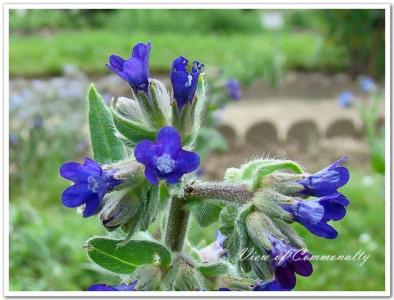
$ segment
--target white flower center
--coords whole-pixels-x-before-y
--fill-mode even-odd
[[[163,174],[167,174],[173,171],[175,166],[175,162],[171,157],[169,154],[163,154],[157,158],[156,165],[158,170]]]

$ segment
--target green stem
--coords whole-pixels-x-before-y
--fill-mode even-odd
[[[172,200],[168,218],[167,229],[166,227],[165,243],[172,251],[177,252],[181,252],[183,248],[184,242],[186,235],[190,214],[190,212],[184,208],[183,203],[184,205],[184,199],[177,197],[173,197]]]

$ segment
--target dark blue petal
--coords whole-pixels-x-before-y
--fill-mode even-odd
[[[227,288],[222,288],[224,287],[220,288],[219,287],[218,291],[231,291],[231,289]]]
[[[187,70],[188,60],[182,56],[181,56],[177,58],[172,62],[171,69],[171,73],[176,71],[183,72],[187,72]]]
[[[280,284],[282,286],[287,289],[291,290],[295,287],[296,279],[294,272],[292,271],[290,267],[283,265],[284,266],[280,266],[276,267],[275,272],[275,277]]]
[[[138,43],[133,47],[132,52],[132,57],[140,60],[145,62],[146,63],[149,58],[149,56],[151,48],[151,43],[149,42],[146,44],[142,43]]]
[[[316,173],[304,178],[297,182],[303,185],[305,189],[299,193],[302,195],[316,196],[317,197],[330,195],[336,193],[338,188],[339,188],[347,183],[350,177],[349,172],[347,168],[340,166],[348,157],[344,157],[329,166],[323,169]]]
[[[159,181],[159,172],[154,168],[149,167],[151,166],[146,166],[145,169],[145,173],[144,171],[145,176],[148,181],[149,182],[154,185],[157,185]]]
[[[157,157],[156,147],[155,143],[149,140],[143,140],[136,145],[134,151],[134,155],[137,161],[143,164],[154,167],[155,162],[154,160],[156,156]]]
[[[86,218],[91,216],[97,213],[100,205],[101,199],[100,200],[98,194],[93,194],[96,196],[89,199],[89,200],[85,202],[85,208],[83,213],[83,217]]]
[[[63,205],[70,208],[74,208],[79,206],[87,201],[96,197],[96,194],[92,193],[89,189],[87,184],[85,183],[78,183],[69,187],[63,192],[61,197]]]
[[[312,274],[313,270],[312,264],[311,264],[309,260],[303,260],[307,257],[309,257],[308,255],[304,256],[300,254],[296,253],[293,258],[294,260],[289,263],[293,271],[297,273],[302,276],[309,276]]]
[[[183,174],[192,172],[198,168],[200,163],[200,159],[197,153],[189,151],[184,150],[180,150],[178,153],[177,157],[175,158],[176,166],[176,171]]]
[[[116,69],[120,71],[123,69],[123,65],[125,61],[126,60],[121,57],[116,55],[110,55],[109,60],[111,66]]]
[[[97,174],[101,174],[102,173],[102,169],[100,165],[95,161],[87,157],[85,157],[84,160],[84,166],[88,167],[97,173]]]
[[[179,182],[183,175],[182,173],[174,172],[167,174],[162,177],[167,181],[168,184],[177,184]]]
[[[324,207],[325,212],[324,213],[323,221],[327,222],[331,220],[336,221],[341,220],[346,214],[346,208],[342,205],[338,203],[334,202],[329,201],[331,200],[326,199],[325,201],[320,200],[320,202]]]
[[[88,287],[88,291],[116,291],[118,290],[113,287],[105,284],[96,284],[92,285]]]
[[[98,173],[94,170],[84,165],[82,165],[76,162],[65,162],[60,168],[60,175],[65,178],[75,183],[78,182],[87,182],[89,176],[96,176]]]
[[[162,128],[161,128],[157,135],[156,142],[161,145],[164,153],[167,153],[173,156],[180,150],[182,146],[181,143],[181,137],[176,128],[175,128],[171,126],[166,126]]]
[[[338,233],[337,232],[333,227],[328,224],[324,222],[320,222],[316,224],[304,223],[299,222],[303,225],[312,233],[318,236],[329,239],[333,239],[337,237]]]

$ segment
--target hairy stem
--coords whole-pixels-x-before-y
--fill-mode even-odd
[[[182,251],[187,230],[190,214],[190,212],[183,207],[184,199],[177,197],[173,197],[172,200],[170,209],[168,219],[165,238],[165,243],[172,251],[177,252]]]
[[[253,193],[246,184],[236,184],[221,182],[201,182],[197,181],[192,183],[185,186],[185,196],[192,196],[210,199],[222,200],[230,202],[235,202],[243,204],[249,202],[253,197]]]

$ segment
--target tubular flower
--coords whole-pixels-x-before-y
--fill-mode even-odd
[[[296,273],[302,276],[309,276],[312,274],[313,270],[311,263],[306,259],[311,255],[307,253],[295,248],[288,244],[271,235],[269,237],[272,247],[269,253],[272,258],[272,262],[276,279],[283,288],[288,289],[293,289],[295,285],[296,281],[295,273]]]
[[[109,60],[109,64],[106,64],[107,68],[112,72],[116,74],[126,81],[127,81],[134,91],[141,91],[148,92],[149,82],[149,56],[151,48],[151,43],[143,44],[145,43],[138,43],[133,47],[131,56],[127,60],[121,57],[116,55],[110,55]]]
[[[152,185],[157,185],[160,179],[166,180],[168,184],[173,184],[178,183],[184,174],[192,172],[197,169],[200,163],[199,155],[194,152],[188,151],[182,149],[181,138],[176,128],[169,126],[161,128],[157,135],[156,142],[153,142],[149,140],[143,140],[136,145],[134,152],[135,157],[137,161],[145,165],[145,177]]]
[[[349,205],[349,201],[346,197],[339,193],[336,193],[329,196],[324,196],[324,197],[308,201],[297,201],[293,204],[289,205],[282,205],[283,209],[289,212],[293,215],[295,221],[305,226],[309,231],[318,236],[330,239],[336,238],[338,234],[336,230],[327,223],[329,221],[337,221],[342,219],[346,214],[346,206]]]
[[[101,201],[106,193],[112,190],[117,185],[121,184],[123,182],[114,178],[112,172],[113,171],[103,170],[99,164],[93,160],[86,158],[83,165],[76,162],[67,162],[62,165],[60,169],[60,175],[74,183],[73,185],[69,187],[63,192],[61,197],[63,205],[67,207],[74,208],[85,204],[83,215],[85,218],[93,215],[97,213]]]
[[[188,60],[181,56],[174,60],[171,66],[171,71],[170,75],[173,88],[173,92],[177,105],[178,109],[181,110],[184,105],[193,101],[194,96],[197,86],[201,70],[204,65],[196,61],[193,62],[192,68],[190,74],[187,70],[188,64]]]
[[[304,189],[298,194],[300,195],[321,197],[322,196],[326,196],[337,193],[337,189],[341,187],[347,183],[350,177],[349,170],[345,167],[340,165],[347,160],[347,157],[342,157],[342,158],[325,168],[314,174],[308,176],[296,182],[304,186]]]

